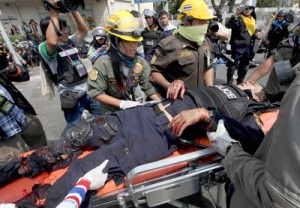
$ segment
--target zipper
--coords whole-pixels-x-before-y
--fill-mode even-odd
[[[286,201],[286,203],[291,205],[291,207],[300,207],[300,206],[299,202],[295,201],[295,200],[288,196],[283,195],[280,191],[270,184],[269,182],[265,181],[267,188],[267,189],[271,189],[278,197],[279,195],[279,199],[280,197],[281,199]],[[273,198],[272,200],[274,200]]]

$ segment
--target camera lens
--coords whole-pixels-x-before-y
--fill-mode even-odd
[[[78,1],[76,0],[64,0],[64,3],[67,9],[71,11],[76,11],[78,7]]]

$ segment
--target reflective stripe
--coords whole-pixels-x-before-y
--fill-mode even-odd
[[[77,48],[70,48],[72,49],[68,49],[64,51],[59,52],[59,56],[61,57],[65,57],[69,55],[72,55],[78,53],[78,52]]]

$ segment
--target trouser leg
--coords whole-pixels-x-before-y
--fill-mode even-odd
[[[248,65],[241,65],[240,67],[239,65],[238,71],[238,75],[237,84],[239,84],[243,82],[248,70]]]
[[[41,147],[47,145],[47,142],[45,133],[42,125],[40,121],[37,117],[37,116],[26,113],[25,114],[26,118],[26,122],[25,126],[22,130],[21,134],[23,139],[30,148],[31,149],[36,149]]]
[[[232,84],[233,82],[233,78],[234,72],[236,68],[236,66],[234,65],[232,65],[228,67],[227,70],[227,82],[228,84]]]

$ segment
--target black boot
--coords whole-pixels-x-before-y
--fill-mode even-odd
[[[239,66],[238,71],[238,75],[237,84],[239,84],[243,82],[248,70],[248,65],[245,66],[241,65],[243,66]]]
[[[227,84],[232,84],[233,82],[233,78],[234,72],[236,68],[235,66],[231,66],[227,68]]]

